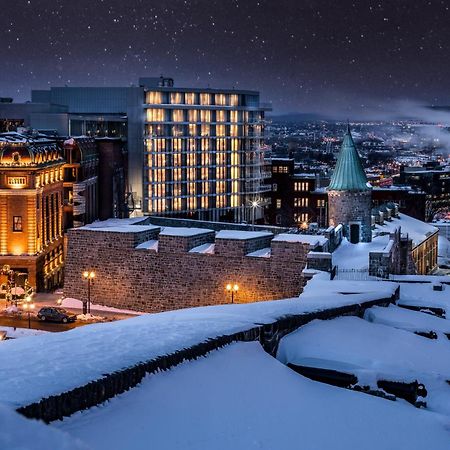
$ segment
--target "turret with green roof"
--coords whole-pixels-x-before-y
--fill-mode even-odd
[[[338,159],[336,165],[328,190],[343,191],[361,191],[370,190],[371,188],[368,182],[350,130],[350,126],[348,124],[341,147]]]
[[[334,172],[328,187],[329,225],[334,226],[343,225],[343,235],[352,243],[365,242],[371,242],[371,187],[367,180],[363,167],[350,131],[350,127],[348,125],[342,144]]]

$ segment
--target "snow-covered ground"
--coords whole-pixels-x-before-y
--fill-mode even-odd
[[[439,235],[438,240],[438,264],[441,265],[445,265],[450,266],[450,242],[448,238],[444,236]]]
[[[13,338],[15,339],[25,337],[42,335],[47,333],[47,331],[33,329],[12,327],[0,326],[0,332],[2,331],[6,331],[8,339],[9,338]]]
[[[15,412],[12,408],[0,403],[0,449],[5,450],[95,450],[85,444],[82,444],[77,436],[70,436],[66,433],[37,421],[27,419]]]
[[[313,321],[283,338],[280,342],[277,357],[281,362],[340,371],[355,374],[358,378],[360,384],[375,387],[377,379],[411,382],[417,380],[425,385],[428,392],[426,399],[429,409],[450,416],[450,387],[445,380],[450,380],[450,340],[432,340],[403,330],[353,317],[340,317],[329,321]]]
[[[108,312],[120,314],[139,315],[143,313],[130,310],[104,306],[91,303],[91,311],[96,312]],[[62,300],[61,306],[66,308],[81,309],[83,308],[83,301],[73,298],[67,297]]]
[[[433,283],[400,283],[400,297],[398,304],[413,306],[430,307],[442,308],[446,313],[446,317],[450,319],[450,285],[444,285],[442,292],[433,290]]]
[[[99,378],[103,375],[204,341],[211,338],[253,328],[255,324],[268,323],[288,314],[299,314],[391,296],[397,284],[376,282],[361,284],[332,284],[339,290],[333,293],[331,281],[320,283],[321,273],[310,282],[300,298],[244,304],[214,306],[179,310],[155,314],[147,314],[120,321],[94,324],[84,327],[80,327],[61,333],[50,333],[29,339],[23,339],[4,341],[0,347],[0,371],[2,379],[0,386],[0,401],[10,402],[18,406],[29,404],[47,396],[64,392]],[[354,294],[346,295],[341,292],[349,288]]]
[[[248,343],[236,343],[214,352],[199,360],[185,363],[167,372],[147,376],[140,386],[98,407],[76,414],[62,422],[54,422],[51,427],[60,429],[74,436],[80,436],[95,450],[146,450],[151,447],[160,450],[287,450],[294,449],[317,450],[327,449],[340,450],[356,449],[373,450],[403,449],[414,450],[441,450],[449,448],[450,436],[442,416],[416,408],[401,402],[393,402],[311,381],[295,373],[264,352],[258,342]]]
[[[338,266],[339,269],[369,269],[369,253],[373,251],[383,251],[389,242],[389,235],[375,237],[370,243],[362,242],[355,244],[351,244],[345,237],[342,241],[338,248],[332,253],[333,260],[333,264]]]
[[[447,320],[419,312],[410,310],[391,305],[388,307],[373,307],[367,310],[364,316],[365,319],[371,322],[382,324],[412,332],[418,331],[421,332],[428,332],[433,331],[437,333],[439,339],[447,339],[444,333],[450,334],[450,320]]]

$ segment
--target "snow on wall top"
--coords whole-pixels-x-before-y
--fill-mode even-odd
[[[188,237],[205,234],[209,233],[213,233],[213,230],[200,228],[178,227],[163,227],[160,233],[161,236],[169,236]]]
[[[134,232],[138,232],[152,230],[158,230],[160,227],[153,225],[147,225],[139,224],[146,219],[138,216],[138,218],[116,219],[108,219],[104,221],[97,221],[79,228],[78,229],[91,231],[112,232],[127,233]]]
[[[316,235],[294,234],[283,233],[278,235],[272,240],[279,242],[295,242],[308,244],[313,247],[320,245],[325,245],[329,240],[325,237],[320,235]]]
[[[237,230],[220,230],[216,235],[216,239],[244,240],[251,239],[267,237],[273,236],[273,234],[269,232],[244,231]]]

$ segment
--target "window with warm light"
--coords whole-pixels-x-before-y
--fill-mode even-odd
[[[209,93],[201,93],[200,96],[200,105],[210,105],[211,103],[211,98]]]
[[[217,112],[216,110],[216,122],[226,122],[226,111],[222,110],[218,110]]]
[[[215,97],[215,104],[218,105],[226,105],[227,103],[227,96],[224,94],[216,94]]]
[[[172,115],[172,121],[175,122],[183,122],[184,120],[184,111],[182,110],[173,110]]]
[[[147,109],[147,121],[150,122],[163,122],[165,119],[165,110],[163,109]]]
[[[185,104],[189,105],[193,105],[197,103],[196,102],[195,100],[196,94],[195,93],[185,93]]]
[[[211,122],[211,111],[209,110],[201,110],[200,113],[200,121],[203,122]]]
[[[13,232],[21,232],[23,231],[22,220],[22,216],[13,216]]]
[[[197,122],[198,120],[198,110],[188,110],[188,121],[191,122]]]
[[[176,92],[177,93],[172,92],[171,94],[170,92],[170,103],[173,104],[183,104],[182,93]]]
[[[162,102],[162,94],[161,92],[157,92],[151,91],[152,92],[147,92],[146,97],[146,102],[149,104],[161,104]]]

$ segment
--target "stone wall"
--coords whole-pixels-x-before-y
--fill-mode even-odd
[[[82,299],[87,298],[87,285],[83,281],[81,275],[84,270],[94,270],[96,275],[91,291],[91,301],[102,305],[148,312],[155,312],[190,307],[230,303],[232,298],[225,288],[227,283],[238,284],[239,288],[234,300],[238,303],[277,299],[298,296],[303,286],[302,271],[306,265],[306,255],[309,250],[308,244],[293,242],[272,242],[270,236],[244,240],[216,239],[214,253],[189,253],[190,249],[201,244],[214,241],[214,233],[208,231],[192,236],[159,236],[158,250],[136,249],[136,245],[158,237],[159,230],[128,232],[115,232],[84,229],[71,229],[68,234],[68,246],[64,292],[66,296]],[[266,247],[271,247],[271,257],[252,257],[245,254]]]
[[[350,239],[350,223],[356,223],[360,225],[360,241],[365,242],[370,242],[372,238],[371,223],[371,191],[352,192],[348,191],[328,191],[329,217],[329,225],[335,227],[339,224],[342,224],[344,228],[344,236]]]

